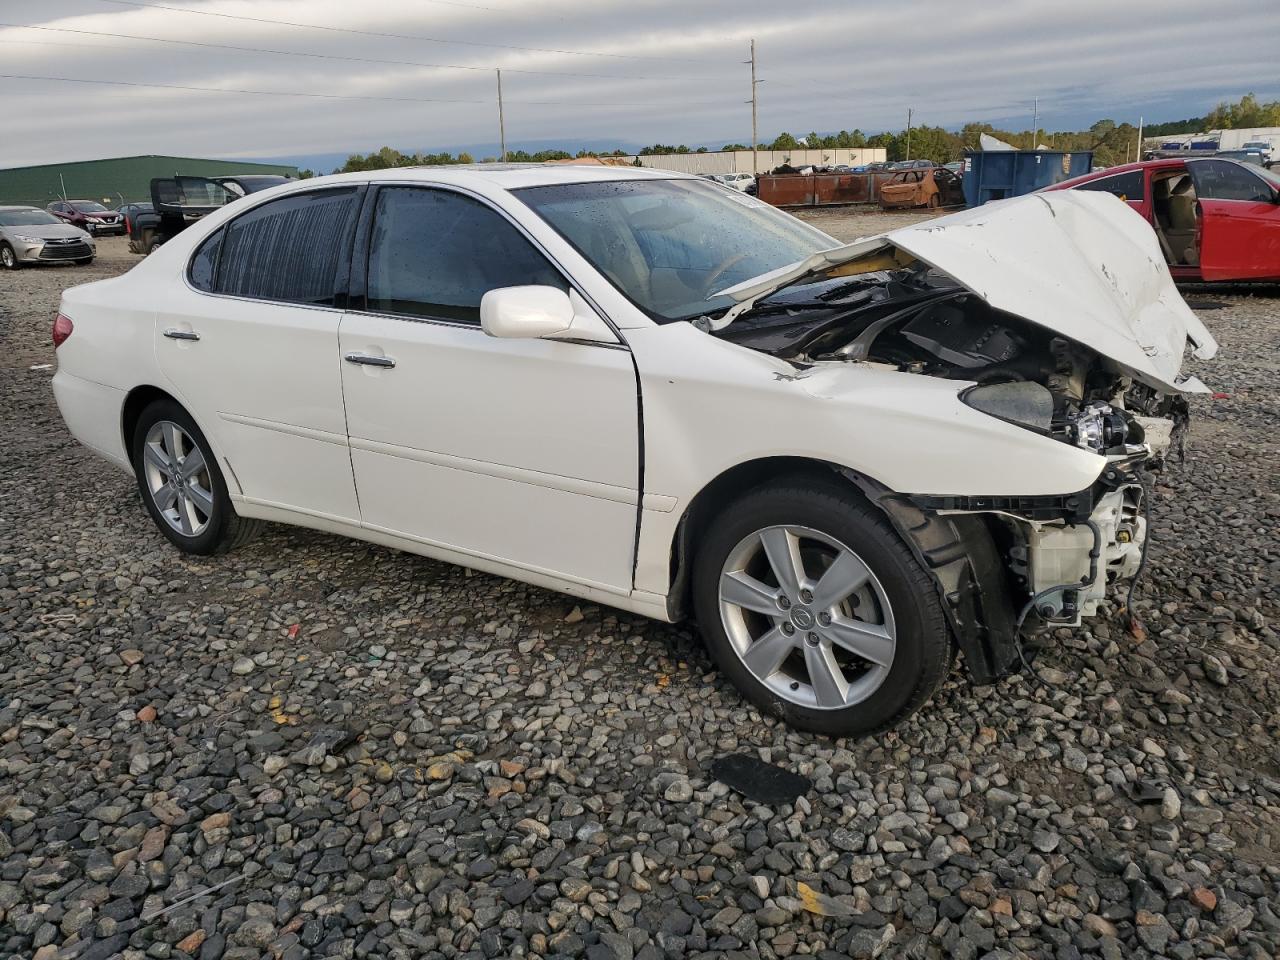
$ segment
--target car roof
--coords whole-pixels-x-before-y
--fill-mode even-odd
[[[556,164],[518,164],[486,163],[484,164],[406,167],[332,175],[301,181],[290,181],[290,185],[302,187],[321,183],[364,182],[425,182],[469,186],[490,185],[509,190],[535,186],[595,182],[680,179],[701,180],[697,175],[639,167],[617,167],[594,165]]]
[[[34,210],[38,212],[42,212],[40,207],[26,205],[0,205],[0,211]]]

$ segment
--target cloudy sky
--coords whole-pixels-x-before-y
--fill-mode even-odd
[[[1130,121],[1179,119],[1251,91],[1268,100],[1279,96],[1280,4],[1258,0],[1080,0],[1067,4],[1022,0],[986,5],[918,0],[908,4],[858,0],[537,0],[0,0],[0,82],[5,104],[0,166],[147,153],[250,158],[300,158],[392,147],[431,150],[490,144],[498,140],[494,68],[503,68],[507,145],[545,144],[750,142],[748,42],[758,41],[761,140],[781,132],[901,129],[910,106],[918,123],[956,126],[973,119],[1017,129],[1029,128],[1034,97],[1045,129],[1078,129],[1103,116]]]

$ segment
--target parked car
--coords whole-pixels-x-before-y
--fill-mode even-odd
[[[238,195],[221,182],[201,177],[176,176],[172,178],[155,178],[150,183],[152,200],[150,213],[140,212],[130,218],[129,247],[131,252],[146,255],[208,214],[237,199]]]
[[[1280,176],[1269,170],[1218,157],[1161,159],[1121,165],[1053,185],[1045,190],[1084,190],[1109,192],[1119,197],[1153,226],[1173,278],[1182,281],[1280,281]]]
[[[95,254],[94,240],[89,234],[58,219],[48,212],[34,207],[20,206],[0,206],[0,267],[10,270],[16,270],[27,264],[70,261],[80,265],[91,264]]]
[[[123,217],[126,236],[131,232],[133,220],[142,214],[149,214],[154,213],[154,208],[152,204],[148,202],[132,202],[119,207],[117,212]]]
[[[123,219],[118,212],[112,211],[96,201],[84,200],[61,200],[48,204],[46,209],[54,216],[63,221],[79,228],[93,236],[106,235],[123,235],[125,231]]]
[[[706,175],[709,179],[728,187],[744,192],[755,185],[755,178],[751,173],[739,172],[741,173],[717,174]]]
[[[1081,191],[1017,198],[845,245],[770,206],[683,174],[620,168],[533,165],[525,167],[402,169],[320,178],[214,209],[125,275],[65,291],[54,327],[56,400],[72,435],[135,476],[145,507],[163,536],[183,552],[206,555],[242,544],[265,519],[314,527],[499,574],[671,622],[694,617],[718,666],[761,709],[804,729],[850,735],[890,726],[921,706],[948,672],[957,645],[973,678],[986,684],[1017,666],[1024,629],[1076,624],[1140,567],[1147,534],[1142,478],[1186,422],[1183,394],[1207,388],[1178,374],[1187,340],[1207,359],[1217,344],[1175,291],[1150,231],[1111,197]]]
[[[940,166],[921,169],[905,170],[897,173],[879,187],[879,198],[882,209],[899,209],[925,207],[932,208],[965,204],[961,176]]]

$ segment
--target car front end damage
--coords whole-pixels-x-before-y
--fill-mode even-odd
[[[1181,450],[1189,419],[1185,394],[1207,390],[1198,380],[1178,376],[1188,340],[1200,358],[1212,357],[1217,345],[1177,293],[1147,225],[1111,197],[1074,195],[1068,200],[1023,197],[863,241],[729,291],[740,302],[709,328],[715,335],[791,362],[804,377],[838,365],[955,381],[956,396],[967,407],[1027,431],[1027,470],[1035,472],[1049,438],[1091,455],[1098,469],[1091,485],[1054,495],[1020,496],[1007,485],[990,496],[948,492],[945,465],[910,490],[891,490],[853,470],[845,472],[884,513],[933,577],[956,639],[976,680],[987,683],[1017,667],[1023,633],[1046,626],[1075,626],[1097,613],[1110,587],[1140,574],[1148,542],[1149,475]]]

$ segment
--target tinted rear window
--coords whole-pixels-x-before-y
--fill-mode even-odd
[[[348,254],[349,231],[358,203],[358,189],[354,187],[290,195],[265,204],[232,221],[226,228],[217,270],[216,292],[257,299],[332,306],[340,259]]]

